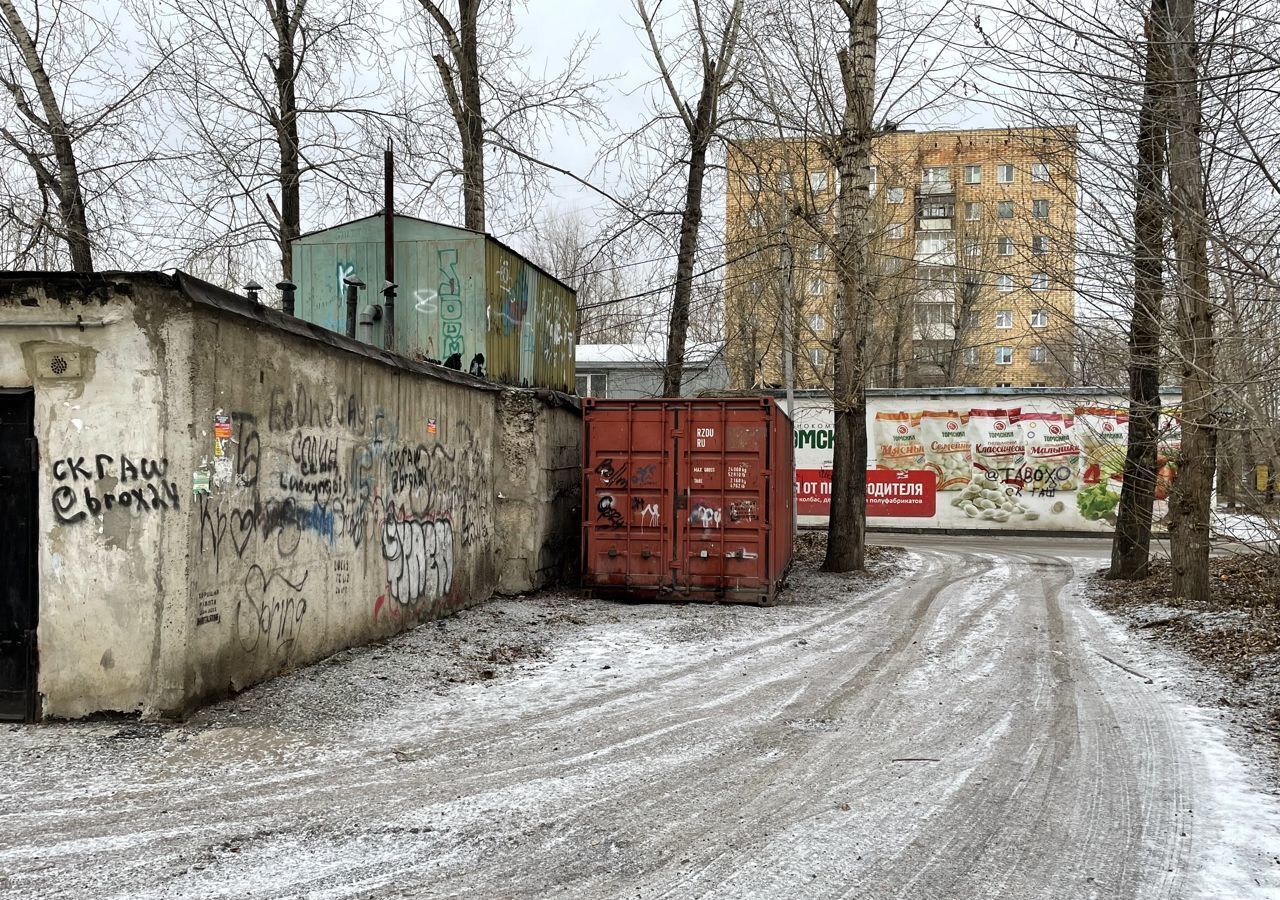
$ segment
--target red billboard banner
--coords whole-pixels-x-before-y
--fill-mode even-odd
[[[866,511],[867,517],[933,517],[936,511],[936,496],[937,474],[930,470],[899,470],[873,469],[867,472]]]
[[[866,512],[868,516],[889,517],[933,517],[936,512],[936,473],[930,470],[888,470],[872,469],[867,471]],[[796,469],[797,512],[801,515],[830,515],[831,469]]]
[[[828,516],[830,511],[831,485],[831,468],[819,469],[796,469],[797,511],[798,515]]]

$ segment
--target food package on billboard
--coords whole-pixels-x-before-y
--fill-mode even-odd
[[[973,408],[970,413],[967,431],[970,443],[975,480],[989,482],[1016,482],[1023,467],[1024,459],[1024,446],[1017,424],[1020,408],[1003,408],[987,409]]]
[[[1182,431],[1180,420],[1175,411],[1161,412],[1159,420],[1157,444],[1157,472],[1155,494],[1157,500],[1167,500],[1180,464]]]
[[[924,467],[924,450],[921,444],[918,431],[918,420],[914,413],[895,411],[878,411],[875,415],[875,428],[876,466],[881,469],[904,470],[918,470]]]
[[[1118,479],[1123,475],[1128,435],[1128,418],[1125,412],[1106,407],[1078,407],[1075,411],[1075,422],[1074,429],[1081,456],[1080,463],[1080,483],[1084,487],[1106,482],[1110,479]]]
[[[967,434],[968,415],[952,410],[924,410],[919,415],[918,435],[924,454],[924,467],[936,474],[938,491],[958,491],[969,483],[972,472],[971,448]]]
[[[1074,491],[1077,487],[1077,476],[1081,452],[1075,440],[1072,417],[1058,412],[1033,412],[1023,411],[1017,419],[1025,450],[1025,463],[1022,480],[1026,488],[1039,495],[1053,495],[1060,491]]]

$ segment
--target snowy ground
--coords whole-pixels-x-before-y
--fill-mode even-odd
[[[799,571],[787,605],[771,609],[611,604],[554,596],[497,602],[257,688],[177,726],[109,722],[0,729],[0,896],[111,898],[619,897],[860,898],[1225,898],[1280,897],[1280,800],[1264,791],[1218,724],[1180,695],[1181,664],[1083,604],[1078,574],[1102,564],[1086,557],[1092,541],[895,538],[911,546],[895,573],[851,579]]]

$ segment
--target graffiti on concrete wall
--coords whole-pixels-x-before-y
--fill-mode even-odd
[[[58,458],[51,463],[51,474],[56,485],[50,497],[55,520],[64,525],[82,522],[91,516],[97,518],[112,510],[125,510],[139,515],[179,508],[179,492],[176,482],[167,478],[168,459],[98,453],[91,457],[81,456]]]
[[[466,422],[446,422],[429,431],[424,422],[405,423],[381,409],[366,405],[357,391],[341,390],[317,392],[301,384],[270,390],[266,411],[233,411],[234,435],[224,452],[236,465],[228,487],[198,497],[198,550],[203,563],[218,580],[240,584],[235,618],[236,646],[265,665],[285,664],[307,635],[308,611],[323,603],[343,602],[352,584],[352,560],[378,561],[384,587],[374,605],[374,620],[425,614],[466,586],[455,574],[458,560],[469,554],[490,552],[493,539],[493,463]],[[332,561],[323,573],[308,571],[317,556],[301,550],[319,546]]]
[[[399,519],[393,513],[384,520],[382,531],[382,551],[387,564],[387,596],[403,607],[447,596],[452,584],[454,560],[454,536],[452,522],[446,517],[411,518]]]
[[[260,565],[252,564],[244,577],[242,594],[237,606],[235,621],[236,637],[242,650],[248,654],[260,654],[277,663],[288,663],[295,652],[309,603],[303,593],[308,577],[308,572],[294,572],[280,567],[268,574]]]

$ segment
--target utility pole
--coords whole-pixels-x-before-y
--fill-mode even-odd
[[[794,383],[793,370],[794,364],[793,355],[794,335],[793,316],[794,312],[793,287],[793,267],[792,250],[789,244],[782,247],[781,254],[784,281],[783,298],[783,369],[784,385],[786,392],[788,417],[794,421]]]

